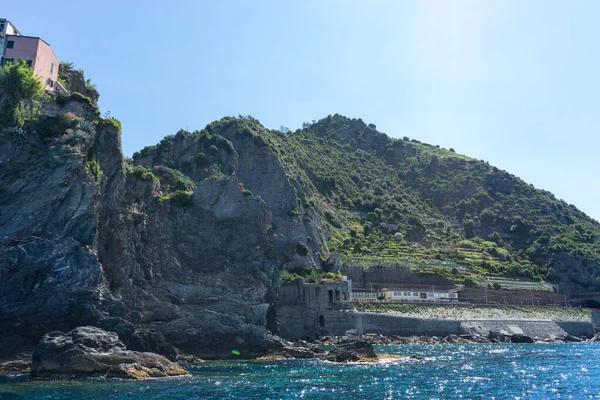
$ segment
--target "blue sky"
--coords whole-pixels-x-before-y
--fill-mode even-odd
[[[302,123],[337,113],[371,122],[392,137],[408,136],[490,162],[573,204],[600,221],[600,134],[600,52],[598,48],[600,1],[423,0],[405,1],[301,0],[227,0],[115,1],[89,2],[69,0],[54,2],[32,0],[9,3],[1,10],[24,34],[42,37],[51,43],[60,59],[74,62],[96,83],[101,94],[100,107],[123,121],[123,147],[127,155],[181,129],[200,129],[213,120],[229,115],[250,114],[272,129],[282,125],[295,129]]]

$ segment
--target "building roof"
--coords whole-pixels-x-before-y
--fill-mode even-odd
[[[16,30],[19,35],[23,35],[21,33],[15,25],[9,20],[4,18],[0,18],[0,22],[8,23]]]
[[[28,36],[20,35],[6,35],[8,39],[8,37],[20,38],[31,39],[36,39],[41,41],[45,43],[51,50],[56,58],[60,63],[60,61],[57,56],[52,47],[48,42],[43,39],[39,37]]]
[[[31,39],[37,39],[42,41],[46,44],[51,47],[51,45],[46,41],[40,37],[29,36],[23,35],[9,35],[11,34],[5,36],[10,37],[20,38]]]

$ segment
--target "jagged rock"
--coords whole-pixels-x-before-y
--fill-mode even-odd
[[[511,336],[510,337],[510,342],[513,343],[534,343],[535,341],[530,336],[523,334],[515,334]]]
[[[370,342],[363,340],[352,341],[338,344],[326,355],[325,359],[329,361],[340,362],[372,361],[377,359],[377,355],[374,351],[373,346]]]
[[[492,342],[499,343],[510,343],[510,339],[511,335],[508,333],[504,331],[490,330],[488,336],[492,341]]]
[[[510,333],[506,331],[502,330],[491,330],[488,336],[493,342],[500,343],[534,343],[534,339],[529,336],[522,333]]]
[[[31,362],[26,360],[13,360],[0,363],[0,372],[25,372],[29,371],[31,366]]]
[[[39,343],[33,354],[31,372],[33,376],[98,376],[110,378],[140,379],[152,377],[164,377],[188,374],[182,367],[162,356],[154,353],[127,350],[124,344],[119,339],[117,334],[94,327],[79,327],[67,333],[56,331],[46,334]]]
[[[268,356],[277,356],[281,358],[305,359],[310,358],[314,358],[315,356],[324,352],[319,345],[314,344],[303,341],[293,343],[282,339],[276,336],[269,336],[269,347]]]
[[[352,329],[345,332],[344,336],[351,337],[355,337],[359,336],[359,333],[357,329]],[[366,335],[364,336],[369,336],[367,335]]]
[[[566,342],[574,343],[578,343],[583,341],[583,339],[576,337],[572,335],[568,335],[563,338],[563,340]]]
[[[162,355],[173,361],[178,361],[182,355],[176,347],[166,341],[161,332],[151,329],[137,329],[124,341],[126,344],[128,349],[136,351],[151,352]]]

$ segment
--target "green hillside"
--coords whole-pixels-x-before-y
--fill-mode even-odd
[[[307,223],[316,210],[322,216],[326,227],[327,249],[314,249],[324,258],[329,251],[366,265],[404,263],[418,270],[439,272],[460,282],[472,283],[471,278],[500,276],[515,279],[542,280],[561,284],[564,290],[593,291],[600,287],[596,278],[600,269],[600,225],[573,206],[557,199],[549,192],[537,189],[518,178],[487,163],[409,138],[393,139],[360,120],[333,115],[292,132],[268,131],[253,117],[225,118],[208,125],[205,130],[191,134],[206,142],[207,151],[199,155],[196,161],[224,174],[230,173],[226,155],[233,151],[220,132],[226,129],[235,129],[270,147],[277,156],[297,190],[300,208],[289,212],[292,217],[302,217]],[[134,159],[160,150],[160,145],[147,148],[136,154]],[[183,167],[182,172],[189,175],[190,171]]]
[[[557,199],[549,192],[537,189],[518,178],[485,162],[460,155],[455,152],[404,138],[396,140],[378,132],[374,125],[336,115],[326,118],[292,135],[290,139],[298,144],[296,162],[307,174],[325,203],[332,208],[331,239],[328,244],[331,251],[350,256],[371,255],[419,261],[439,260],[466,266],[474,274],[567,281],[590,290],[596,289],[600,255],[600,225],[573,206]],[[381,222],[397,224],[403,237],[400,242],[386,229],[381,229]]]

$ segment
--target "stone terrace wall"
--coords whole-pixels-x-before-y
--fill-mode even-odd
[[[343,335],[347,330],[355,329],[362,333],[373,333],[385,335],[412,336],[438,336],[457,335],[474,331],[486,336],[492,330],[512,332],[521,332],[532,337],[541,338],[551,338],[564,336],[568,334],[576,336],[584,336],[593,332],[592,322],[585,322],[538,320],[467,320],[411,318],[388,314],[354,312],[346,310],[312,310],[301,307],[287,306],[278,309],[278,317],[280,324],[280,335],[284,338],[292,340],[306,339],[311,340],[321,336],[330,335]]]
[[[591,322],[563,321],[556,321],[556,324],[564,330],[569,334],[575,336],[586,336],[594,333],[594,328]]]
[[[487,304],[499,304],[522,305],[532,305],[532,297],[533,299],[533,304],[537,306],[565,306],[564,294],[541,291],[515,290],[501,290],[478,288],[463,288],[459,293],[459,300],[471,302],[475,304],[486,304],[486,291],[487,293]]]
[[[403,267],[396,267],[376,266],[368,268],[344,265],[340,267],[340,273],[352,280],[354,288],[371,288],[376,289],[396,287],[401,286],[415,288],[430,288],[434,286],[439,289],[449,289],[455,286],[451,280],[436,274],[425,274],[413,273],[410,269]]]
[[[590,322],[579,322],[573,321],[559,322],[547,320],[466,320],[461,325],[461,331],[465,333],[468,332],[476,332],[482,335],[488,335],[490,331],[504,331],[510,334],[524,334],[533,338],[549,339],[566,336],[568,334],[575,336],[585,336],[592,333],[592,326]]]
[[[451,334],[459,334],[461,321],[453,320],[410,318],[384,314],[370,313],[362,313],[344,310],[309,310],[298,307],[285,307],[278,310],[278,317],[280,321],[280,335],[285,338],[293,340],[304,339],[314,339],[318,337],[327,335],[334,336],[344,335],[346,331],[354,329],[362,333],[375,333],[385,335],[411,336],[415,335],[426,336],[445,336]]]

